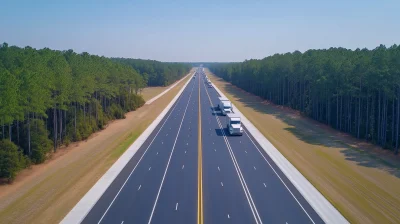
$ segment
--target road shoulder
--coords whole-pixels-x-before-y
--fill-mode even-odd
[[[379,150],[381,155],[386,153],[380,149],[376,149],[370,145],[343,134],[302,116],[291,110],[273,105],[257,97],[237,88],[215,76],[209,75],[214,84],[228,96],[241,111],[257,128],[314,186],[352,223],[388,223],[399,222],[400,212],[397,208],[400,204],[400,184],[398,164],[395,159],[384,156],[378,156],[375,152]]]
[[[139,136],[172,100],[183,86],[185,82],[181,82],[167,93],[158,99],[156,103],[149,105],[145,105],[137,110],[126,114],[126,119],[113,121],[106,129],[94,134],[86,141],[74,143],[63,149],[59,150],[60,154],[55,156],[45,163],[34,167],[32,169],[22,173],[22,181],[17,180],[13,185],[6,185],[0,186],[0,218],[1,222],[10,223],[56,223],[60,221],[97,181],[119,157]],[[3,190],[7,188],[13,188],[9,190]]]

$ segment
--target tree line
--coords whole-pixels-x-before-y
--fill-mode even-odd
[[[130,66],[139,72],[142,76],[148,86],[167,86],[180,79],[189,72],[192,66],[186,63],[171,63],[161,62],[153,60],[130,59],[124,58],[112,58],[113,61],[119,62]]]
[[[4,43],[0,45],[0,178],[5,178],[11,181],[21,169],[25,168],[32,164],[42,163],[62,145],[67,145],[72,142],[87,139],[92,133],[104,128],[110,120],[124,118],[126,112],[135,110],[144,104],[143,98],[139,95],[140,89],[146,86],[146,81],[143,75],[129,65],[118,63],[111,59],[85,53],[78,54],[71,50],[65,51],[57,51],[46,48],[38,50],[30,47],[21,48]],[[143,62],[156,72],[159,65],[154,65]],[[177,77],[184,73],[180,70],[179,74],[171,74],[171,77]],[[139,65],[141,60],[135,60]]]
[[[366,140],[390,150],[397,154],[399,150],[400,102],[400,46],[394,45],[388,48],[381,45],[373,50],[363,49],[350,50],[343,48],[333,48],[321,50],[309,50],[303,53],[296,51],[292,53],[278,54],[259,60],[249,60],[239,63],[210,64],[209,68],[213,73],[240,88],[277,104],[287,106],[301,112],[305,115],[339,130],[350,134],[360,139]]]

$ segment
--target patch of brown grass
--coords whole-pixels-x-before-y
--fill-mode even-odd
[[[208,75],[212,81],[265,136],[328,200],[352,223],[400,223],[400,165],[399,158],[371,144],[356,139],[308,118],[301,116],[298,112],[286,107],[277,106],[238,88],[213,75]]]
[[[12,185],[6,185],[0,186],[0,223],[58,223],[73,207],[97,181],[130,145],[150,124],[163,110],[182,87],[188,78],[187,78],[153,103],[149,105],[145,105],[137,110],[126,115],[126,119],[114,121],[105,129],[92,135],[89,140],[71,144],[70,146],[60,150],[48,161],[43,164],[37,165],[20,173]]]
[[[144,100],[147,101],[161,93],[168,88],[170,87],[168,86],[164,87],[147,87],[142,90],[140,94],[141,94]]]

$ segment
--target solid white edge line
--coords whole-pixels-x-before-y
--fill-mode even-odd
[[[250,137],[247,133],[248,132],[245,132],[247,136],[251,141],[252,143],[256,148],[267,163],[273,171],[277,176],[282,183],[292,196],[298,204],[308,217],[311,221],[311,222],[315,224],[314,220],[312,218],[302,205],[295,196],[280,176],[269,162],[264,156],[261,152],[257,146]],[[254,169],[256,169],[255,166]],[[264,185],[265,187],[265,182]]]
[[[250,191],[247,186],[247,184],[244,178],[239,165],[234,154],[226,135],[224,129],[218,116],[215,116],[217,122],[222,132],[223,137],[234,166],[237,173],[243,189],[248,202],[254,217],[257,224],[262,222],[261,217],[260,217],[256,206],[252,198]],[[212,108],[213,113],[216,114],[216,112],[212,103],[211,98],[206,87],[204,83],[203,84],[203,85],[207,94],[210,105]]]
[[[239,110],[232,101],[232,106],[236,113],[240,115],[242,119],[243,124],[257,142],[269,156],[276,165],[296,188],[305,199],[317,213],[325,223],[349,223],[342,215],[320,192],[297,170],[266,138]],[[221,97],[227,97],[213,84],[214,89],[218,92]]]
[[[130,161],[137,151],[147,139],[154,130],[162,120],[180,96],[192,79],[191,76],[189,79],[177,94],[167,106],[159,115],[138,138],[134,142],[125,152],[109,169],[96,183],[81,199],[64,218],[60,223],[63,224],[70,224],[81,223],[92,208],[96,203],[129,161]]]
[[[148,223],[149,224],[151,223],[158,200],[163,184],[164,181],[167,173],[172,156],[174,151],[177,140],[179,136],[179,135],[183,122],[184,121],[187,110],[188,107],[190,102],[194,87],[194,85],[193,85],[189,98],[188,102],[185,109],[181,122],[176,136],[168,161],[163,176],[154,204],[152,210]]]
[[[171,115],[177,106],[178,105],[178,101],[173,108],[171,110],[169,114],[160,128],[157,132],[143,154],[142,155],[139,160],[134,167],[123,184],[120,188],[116,195],[115,195],[113,199],[109,205],[106,210],[103,214],[98,222],[98,224],[100,224],[103,219],[113,204],[116,199],[119,195],[122,190],[128,181],[135,170],[142,160],[142,159],[146,154],[148,150],[152,145],[152,144],[157,137],[158,135],[161,131]],[[151,167],[149,167],[149,172],[151,169]],[[180,99],[179,97],[178,100]]]
[[[146,105],[153,103],[153,102],[165,94],[170,90],[180,83],[182,81],[188,76],[192,73],[190,73],[184,76],[184,77],[177,81],[165,90],[156,96],[152,98],[145,102]]]

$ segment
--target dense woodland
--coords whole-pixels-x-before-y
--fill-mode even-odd
[[[103,128],[110,120],[124,118],[126,112],[134,110],[143,105],[144,101],[138,92],[146,85],[146,81],[141,74],[130,66],[105,58],[86,53],[78,54],[71,50],[65,51],[58,51],[47,49],[36,50],[30,47],[20,48],[5,43],[0,45],[0,178],[5,178],[11,181],[20,170],[32,164],[42,163],[55,151],[62,145],[67,145],[71,142],[86,139],[91,134]],[[145,64],[157,72],[162,63],[148,64],[146,60]],[[179,70],[179,75],[175,70],[168,73],[173,77],[180,77],[184,71]],[[135,60],[139,65],[141,60]]]
[[[370,141],[386,149],[393,150],[397,155],[399,146],[400,106],[400,46],[394,45],[389,48],[382,45],[372,50],[364,49],[349,50],[342,48],[332,48],[324,50],[309,50],[303,53],[296,51],[292,53],[278,54],[259,60],[247,60],[241,63],[210,64],[210,70],[217,75],[248,92],[252,93],[279,105],[285,105],[301,112],[307,116],[341,131],[349,133],[358,138]]]
[[[192,66],[190,64],[178,63],[170,63],[162,62],[151,60],[131,59],[121,58],[112,58],[113,61],[116,61],[130,66],[136,70],[141,74],[143,78],[146,82],[148,86],[165,86],[169,85],[178,80],[188,73]]]

